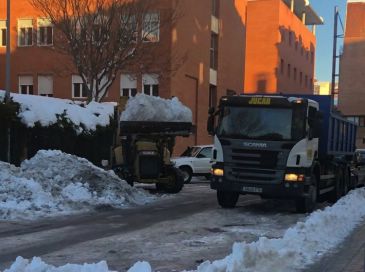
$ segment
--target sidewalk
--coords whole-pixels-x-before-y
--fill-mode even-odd
[[[353,234],[350,235],[334,254],[325,257],[318,263],[312,266],[304,271],[311,272],[365,272],[365,223],[364,223],[356,229]]]

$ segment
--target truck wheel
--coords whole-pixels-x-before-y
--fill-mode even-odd
[[[179,168],[183,176],[184,183],[187,184],[191,182],[192,176],[192,171],[190,167],[186,166],[183,166]]]
[[[169,179],[170,179],[169,183],[157,183],[156,186],[159,191],[160,189],[166,192],[166,193],[175,194],[181,191],[184,185],[184,180],[183,175],[180,169],[174,168],[173,168],[169,171],[171,171],[169,174]]]
[[[223,191],[219,191],[218,189],[217,194],[217,198],[219,205],[223,208],[233,208],[235,207],[239,197],[239,193],[233,192]]]
[[[317,202],[318,194],[317,179],[313,174],[311,178],[312,179],[312,183],[309,188],[308,193],[309,194],[305,197],[296,199],[296,211],[299,213],[308,213],[312,212],[315,208]]]

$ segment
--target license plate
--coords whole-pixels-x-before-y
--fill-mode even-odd
[[[243,186],[242,189],[243,192],[256,193],[261,193],[263,192],[262,188],[254,187],[249,187]]]

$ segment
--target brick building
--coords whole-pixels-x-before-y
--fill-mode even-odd
[[[261,1],[252,1],[247,3],[247,18],[246,23],[247,27],[245,69],[245,92],[250,93],[275,93],[279,92],[288,93],[313,93],[313,85],[316,41],[315,34],[315,26],[323,23],[323,21],[306,1],[302,0],[295,1],[287,0],[263,0]]]
[[[306,0],[258,0],[254,1],[242,0],[183,0],[178,2],[170,0],[154,0],[155,6],[151,13],[158,20],[167,12],[178,9],[181,15],[175,24],[160,29],[149,44],[154,49],[152,58],[156,61],[156,65],[143,72],[122,71],[112,86],[106,100],[118,101],[120,97],[132,95],[139,90],[148,94],[166,97],[178,96],[181,101],[192,109],[194,122],[197,126],[197,132],[191,138],[179,143],[178,152],[186,145],[210,143],[212,139],[207,135],[206,126],[208,108],[215,105],[221,96],[235,93],[272,92],[312,92],[313,88],[315,48],[315,34],[306,26],[323,23]],[[13,91],[37,95],[47,95],[61,98],[84,99],[81,78],[73,71],[71,61],[65,56],[58,53],[53,49],[53,28],[49,21],[30,5],[28,0],[18,0],[12,2],[11,25],[12,73],[11,83]],[[4,70],[5,64],[5,8],[0,8],[0,90],[5,87]],[[159,63],[160,59],[166,59],[171,67],[179,67],[173,72],[161,71]],[[186,60],[180,63],[178,58],[174,57],[176,53],[186,56]]]
[[[340,60],[339,98],[339,108],[343,114],[352,120],[359,124],[357,139],[357,148],[365,148],[365,65],[365,0],[352,0],[348,1],[347,10],[346,26],[343,53]]]

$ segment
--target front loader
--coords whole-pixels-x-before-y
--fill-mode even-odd
[[[114,149],[114,162],[112,167],[116,174],[126,181],[132,186],[135,182],[152,184],[156,184],[156,189],[164,191],[168,193],[178,193],[183,188],[184,184],[183,176],[180,170],[176,168],[171,160],[171,156],[175,143],[175,137],[178,136],[188,137],[191,133],[192,129],[192,123],[174,122],[129,121],[120,121],[120,145]]]

